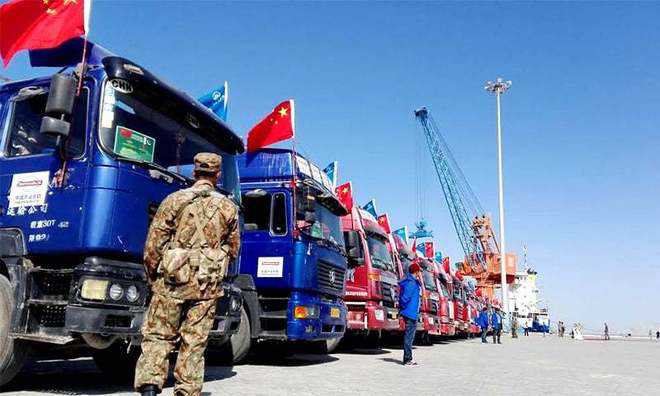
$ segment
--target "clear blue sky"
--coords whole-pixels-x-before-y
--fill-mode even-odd
[[[420,105],[429,106],[485,209],[497,215],[495,100],[483,90],[483,83],[500,75],[515,82],[503,101],[508,247],[521,255],[522,244],[528,244],[530,260],[540,272],[544,295],[555,319],[586,322],[592,328],[607,320],[614,331],[644,321],[658,321],[660,236],[660,161],[658,140],[660,121],[660,6],[656,4],[548,4],[501,3],[475,4],[389,3],[313,4],[138,1],[94,1],[91,39],[141,64],[195,96],[228,79],[231,89],[230,124],[242,135],[281,99],[296,98],[297,133],[302,150],[322,165],[339,159],[341,179],[350,179],[361,204],[376,196],[379,210],[389,212],[395,226],[413,225],[417,214],[414,177],[415,137],[421,133],[411,113]],[[442,251],[458,259],[461,253],[426,151],[422,159],[427,180],[428,217]],[[28,68],[24,52],[2,73],[14,79],[42,73]]]

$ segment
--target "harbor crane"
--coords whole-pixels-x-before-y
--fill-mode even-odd
[[[450,213],[456,233],[465,256],[461,271],[465,274],[474,276],[478,281],[478,287],[483,288],[487,296],[492,298],[495,284],[499,276],[499,262],[501,254],[493,229],[491,217],[485,213],[478,198],[472,189],[454,157],[438,126],[425,106],[415,111],[415,116],[421,126],[437,176],[442,188],[445,202]]]

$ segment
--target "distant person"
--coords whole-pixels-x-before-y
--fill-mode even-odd
[[[399,282],[400,288],[399,307],[399,311],[405,322],[405,327],[403,347],[404,351],[403,360],[403,365],[408,366],[415,366],[418,364],[413,360],[412,353],[412,348],[417,325],[420,305],[421,280],[420,278],[421,268],[419,264],[414,261],[409,267],[406,277]]]
[[[609,329],[607,323],[604,323],[604,339],[606,340],[610,340],[609,331]]]
[[[657,340],[660,339],[660,331],[656,331],[656,338]]]
[[[477,324],[480,326],[481,330],[481,339],[482,343],[488,343],[487,338],[486,340],[489,324],[489,320],[488,309],[485,305],[482,309],[481,313],[479,315],[476,320]]]
[[[524,330],[524,334],[525,336],[529,336],[529,327],[527,326],[525,326]]]
[[[514,316],[512,320],[511,328],[512,334],[512,338],[518,338],[518,322],[517,317]]]
[[[491,316],[492,330],[493,343],[501,344],[502,319],[501,315],[498,308],[494,308]]]

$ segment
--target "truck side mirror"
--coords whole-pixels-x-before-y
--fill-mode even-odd
[[[359,235],[357,231],[348,231],[344,233],[347,254],[350,267],[356,267],[364,264],[364,254],[362,246]]]
[[[53,135],[59,138],[67,138],[70,132],[71,124],[67,120],[72,116],[76,94],[76,80],[73,76],[57,73],[51,79],[51,83],[44,116],[41,123],[40,132],[49,135]]]

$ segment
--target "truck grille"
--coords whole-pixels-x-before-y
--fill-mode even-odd
[[[395,304],[398,299],[398,286],[395,284],[389,284],[382,282],[383,305],[390,308],[394,308]]]
[[[46,305],[42,306],[35,307],[34,313],[39,324],[44,327],[64,327],[65,321],[66,306],[60,305]]]
[[[344,289],[345,269],[337,268],[326,262],[320,261],[318,263],[318,273],[317,277],[319,289],[324,292],[336,295],[339,295],[343,294]]]
[[[63,300],[68,300],[71,285],[72,275],[70,271],[57,272],[53,271],[42,271],[33,272],[34,287],[37,289],[32,292],[35,293],[34,297],[45,298],[55,298]]]

